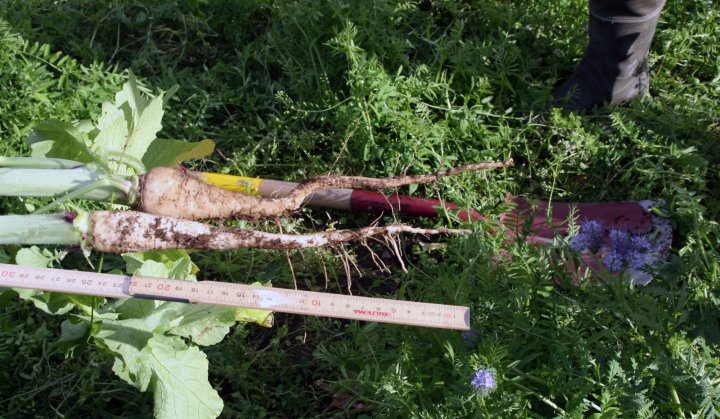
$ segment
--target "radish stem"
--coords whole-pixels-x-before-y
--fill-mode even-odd
[[[46,215],[14,215],[0,216],[0,245],[14,244],[21,245],[39,244],[70,245],[80,243],[82,238],[82,232],[75,228],[72,221],[62,214],[50,214]]]
[[[142,174],[147,171],[144,165],[141,160],[136,158],[132,156],[119,151],[112,151],[107,153],[107,158],[118,163],[118,165],[125,165],[133,169],[134,173],[138,174]]]
[[[83,166],[83,163],[71,160],[54,158],[36,157],[0,157],[0,167],[17,168],[42,169],[69,169]]]
[[[111,179],[101,171],[85,166],[69,169],[42,169],[0,168],[0,195],[9,196],[59,197],[69,192],[80,190],[84,192],[72,197],[100,201],[124,203],[128,201],[128,193],[134,190],[132,179],[128,180],[123,178]],[[90,184],[95,186],[86,189]],[[119,189],[123,194],[118,194]]]
[[[115,188],[115,192],[108,201],[115,203],[122,203],[134,200],[134,189],[130,181],[122,181],[110,179],[100,179],[76,189],[57,199],[52,203],[34,211],[32,214],[41,214],[59,206],[63,203],[76,198],[85,198],[86,195],[106,187]],[[118,191],[122,194],[117,194]]]

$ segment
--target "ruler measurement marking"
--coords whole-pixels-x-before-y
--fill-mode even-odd
[[[296,314],[441,328],[469,330],[469,308],[458,306],[367,297],[361,297],[310,291],[304,291],[212,281],[193,282],[168,279],[52,269],[0,264],[0,286],[11,288],[26,288],[116,298],[141,298],[261,309]]]

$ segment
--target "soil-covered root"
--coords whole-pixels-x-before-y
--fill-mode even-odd
[[[244,229],[215,227],[198,222],[131,211],[101,211],[92,213],[88,241],[91,248],[100,251],[114,253],[139,252],[154,250],[173,249],[190,249],[223,250],[243,248],[277,249],[281,250],[329,246],[381,236],[390,236],[401,233],[430,235],[441,234],[468,234],[470,230],[458,229],[429,229],[417,228],[405,225],[395,225],[380,227],[367,227],[356,230],[341,230],[302,235],[276,234]]]
[[[468,171],[484,170],[512,166],[513,160],[502,162],[471,164],[423,175],[406,175],[383,179],[352,176],[334,176],[320,177],[305,181],[284,197],[266,198],[246,195],[222,189],[205,183],[185,171],[168,168],[156,168],[145,174],[141,179],[137,210],[153,214],[192,220],[219,219],[245,219],[252,220],[277,218],[286,216],[300,208],[309,196],[316,190],[334,188],[371,188],[375,189],[390,188],[411,184],[422,184],[436,181],[440,178]]]

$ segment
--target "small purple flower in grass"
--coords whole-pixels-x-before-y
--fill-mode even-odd
[[[492,392],[497,388],[497,383],[493,375],[493,370],[485,369],[481,368],[475,371],[471,384],[476,390],[479,393],[483,396],[486,396]]]
[[[603,237],[603,230],[600,222],[593,220],[589,220],[582,223],[580,230],[572,239],[570,245],[574,251],[579,252],[586,250],[593,252],[599,248]]]

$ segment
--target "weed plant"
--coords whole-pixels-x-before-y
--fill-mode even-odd
[[[109,2],[0,0],[0,152],[4,155],[27,155],[25,139],[33,123],[52,118],[71,120],[92,117],[133,70],[148,91],[181,87],[167,106],[164,137],[216,141],[219,150],[198,168],[227,173],[293,180],[330,172],[373,176],[425,172],[457,164],[514,157],[516,169],[464,175],[431,186],[402,188],[399,192],[450,200],[492,216],[502,213],[507,193],[549,200],[600,202],[653,198],[665,200],[675,233],[671,258],[647,287],[631,286],[625,278],[573,286],[548,250],[519,241],[508,243],[490,232],[487,223],[472,224],[474,235],[435,243],[406,242],[407,274],[395,265],[390,275],[370,265],[360,249],[345,249],[363,272],[347,279],[337,251],[280,253],[249,251],[205,253],[195,258],[205,278],[236,282],[271,281],[277,286],[340,292],[396,298],[471,306],[473,330],[469,333],[279,315],[274,328],[238,327],[223,343],[209,348],[211,382],[223,397],[226,417],[481,417],[616,417],[720,417],[720,262],[720,183],[720,5],[706,0],[667,3],[651,52],[651,96],[621,108],[605,108],[583,115],[552,109],[549,102],[551,87],[571,72],[586,43],[587,4],[573,1],[302,1],[296,2],[171,0]],[[6,296],[0,304],[0,362],[0,400],[8,416],[147,416],[150,400],[114,377],[100,348],[89,347],[65,359],[59,339],[61,321]],[[373,217],[306,209],[295,219],[282,221],[284,232],[368,224]],[[497,389],[481,395],[470,383],[479,368],[493,371]],[[0,212],[19,214],[39,201],[0,200]],[[89,269],[81,257],[70,257],[62,267]],[[9,260],[14,249],[0,249],[0,262]],[[436,224],[463,225],[448,215]],[[103,266],[109,270],[121,264],[109,256]]]

